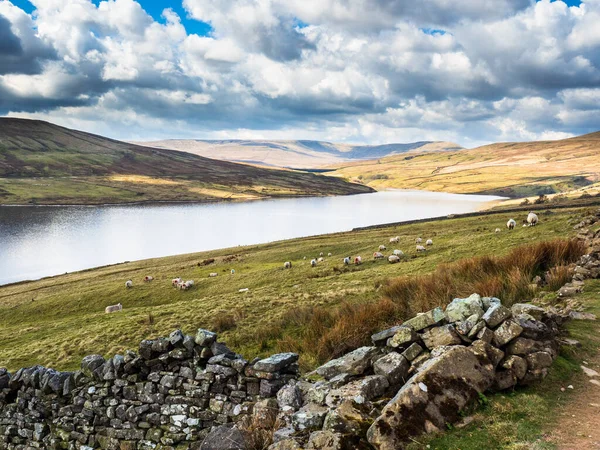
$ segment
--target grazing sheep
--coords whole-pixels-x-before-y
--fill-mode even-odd
[[[425,246],[420,245],[417,245],[416,247],[416,251],[419,252],[424,252],[428,250],[424,247]]]
[[[512,219],[509,219],[506,225],[509,230],[513,230],[516,226],[516,224],[517,224],[515,220],[511,218]]]
[[[415,241],[416,244],[418,244],[422,243],[422,238],[418,237]]]
[[[389,263],[393,263],[391,264],[397,263],[401,260],[400,259],[399,257],[395,255],[392,255],[388,257],[388,259]]]
[[[235,273],[235,269],[231,269],[230,273],[232,274],[230,275],[234,275]]]
[[[433,244],[433,243],[432,239],[428,239],[426,242],[427,247],[428,246],[432,246]]]
[[[145,282],[149,282],[153,281],[153,277],[151,276],[145,276],[143,280]]]
[[[316,267],[317,265],[317,261],[316,259],[312,259],[310,263],[311,265],[311,267]]]
[[[404,252],[401,250],[397,250],[397,249],[393,251],[393,255],[397,256],[399,257],[404,256]]]
[[[345,257],[343,260],[344,265],[349,265],[351,262],[351,258],[349,257]]]
[[[527,217],[527,222],[529,226],[535,226],[538,224],[539,220],[538,216],[535,213],[531,212],[530,212]]]
[[[362,264],[362,260],[361,256],[356,256],[354,259],[354,263],[355,265],[359,265]]]
[[[181,289],[183,290],[187,290],[191,288],[194,284],[194,282],[193,280],[189,280],[181,284]]]
[[[384,255],[380,252],[374,252],[373,254],[373,258],[377,260],[378,259],[383,259],[384,257]]]
[[[306,260],[306,256],[305,257],[304,255],[303,260]]]
[[[286,261],[284,264],[284,269],[291,269],[292,267],[292,263],[290,261]]]
[[[399,243],[400,237],[398,236],[394,237],[393,237],[389,239],[389,243]]]
[[[128,288],[128,289],[133,287],[133,285],[132,280],[127,280],[125,284],[126,288]]]
[[[330,251],[327,256],[330,257],[332,256],[332,254]]]
[[[209,277],[217,277],[218,275],[218,273],[216,273],[212,272],[214,273],[209,273]]]
[[[105,308],[105,313],[110,313],[122,311],[122,305],[123,304],[119,303],[116,305],[109,306]]]
[[[245,292],[248,292],[249,290],[249,288],[242,288],[237,291],[241,293]]]
[[[322,252],[320,252],[319,256],[322,257],[324,256],[324,253]]]
[[[379,251],[385,251],[387,249],[385,245],[380,245],[379,247]]]
[[[182,284],[182,279],[180,277],[172,279],[172,285],[173,287],[177,287],[181,282]]]
[[[500,228],[496,228],[495,231],[495,233],[500,233],[501,231],[501,229]]]

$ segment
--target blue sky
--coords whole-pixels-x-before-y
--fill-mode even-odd
[[[185,4],[144,0],[109,0],[99,11],[97,0],[35,0],[38,10],[27,0],[0,0],[0,115],[35,118],[120,139],[139,140],[170,138],[231,139],[306,139],[375,144],[429,140],[453,141],[469,147],[491,142],[563,138],[600,130],[600,0],[548,0],[423,0],[416,9],[409,1],[369,0],[185,0]],[[176,12],[184,28],[161,17],[167,7]],[[152,24],[136,3],[154,20]]]

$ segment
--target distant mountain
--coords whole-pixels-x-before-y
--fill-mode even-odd
[[[354,145],[308,140],[285,141],[269,140],[206,140],[173,139],[169,140],[146,142],[136,142],[136,144],[153,147],[183,151],[206,157],[222,160],[249,163],[259,165],[307,169],[321,168],[349,161],[375,159],[413,151],[435,151],[458,150],[462,148],[458,145],[450,142],[426,141],[404,144],[364,145]]]
[[[302,195],[341,195],[373,191],[366,186],[348,183],[341,179],[308,173],[263,168],[206,158],[186,152],[146,147],[118,141],[36,120],[0,118],[0,203],[90,203],[161,200],[168,201],[211,201],[219,199],[239,199]],[[30,181],[44,178],[44,183]]]
[[[396,155],[373,161],[348,162],[339,166],[334,175],[362,182],[378,189],[394,188],[415,189],[461,193],[484,193],[518,197],[565,192],[590,188],[600,182],[600,131],[563,140],[496,143],[475,148],[446,152],[415,152],[408,155]]]

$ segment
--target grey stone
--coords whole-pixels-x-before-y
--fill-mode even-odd
[[[408,361],[412,361],[416,358],[423,352],[423,348],[417,343],[412,343],[403,353],[402,351],[402,356],[404,356]]]
[[[439,346],[455,345],[463,343],[455,330],[454,325],[446,325],[432,328],[423,334],[422,337],[424,343],[429,350]]]
[[[305,430],[316,430],[321,429],[328,411],[328,408],[310,403],[301,408],[300,410],[293,415],[291,421],[295,429],[300,431]]]
[[[519,336],[522,332],[523,328],[515,322],[511,320],[503,322],[494,332],[494,345],[500,347],[505,345],[511,341]]]
[[[243,433],[231,424],[218,426],[207,435],[199,448],[201,450],[245,450],[248,443]]]
[[[494,332],[488,328],[484,327],[477,335],[477,339],[479,339],[488,343],[492,343],[494,336]]]
[[[548,368],[552,365],[553,359],[551,355],[546,352],[541,351],[539,352],[535,352],[527,355],[526,358],[528,369],[532,371]]]
[[[410,327],[406,326],[400,326],[392,337],[388,339],[387,344],[388,346],[393,348],[404,347],[409,345],[417,340],[418,340],[418,335],[414,329]]]
[[[413,328],[416,331],[420,331],[431,326],[439,324],[444,321],[445,317],[444,313],[442,309],[439,307],[424,313],[419,314],[413,318],[406,321],[402,325]]]
[[[92,378],[95,371],[106,362],[101,355],[90,355],[83,358],[81,364],[81,370],[83,374],[87,377]]]
[[[372,358],[379,353],[378,347],[361,347],[339,358],[330,361],[315,370],[317,373],[326,379],[330,379],[337,375],[344,373],[352,375],[361,375],[365,370],[371,366]]]
[[[403,384],[407,378],[408,371],[410,367],[410,362],[403,356],[395,352],[391,352],[376,361],[373,365],[374,373],[386,377],[390,385],[396,385]]]
[[[362,404],[366,402],[374,399],[384,394],[389,385],[389,383],[385,377],[380,375],[371,375],[347,384],[339,388],[330,391],[326,398],[326,404],[331,407],[335,406],[346,400],[350,400],[358,404]]]
[[[473,315],[477,315],[479,320],[484,314],[481,298],[478,294],[473,294],[467,298],[455,298],[446,308],[445,315],[448,322],[452,323],[465,320]]]
[[[305,450],[343,450],[347,447],[344,445],[345,437],[337,433],[330,431],[316,431],[310,434],[308,443]]]
[[[512,314],[516,316],[522,314],[527,314],[533,317],[537,320],[541,321],[546,311],[542,308],[528,303],[518,303],[511,306]]]
[[[514,355],[525,356],[529,354],[537,351],[541,351],[543,348],[542,344],[534,340],[520,337],[518,337],[511,342],[506,348],[506,353],[510,355]]]
[[[505,353],[486,342],[481,340],[476,340],[471,346],[472,351],[477,355],[486,356],[495,368],[501,362],[504,357]]]
[[[401,326],[395,326],[388,329],[380,331],[381,332],[376,333],[371,336],[371,339],[374,345],[381,345],[386,343],[388,339],[392,337],[400,327]]]
[[[253,366],[255,370],[267,372],[275,372],[280,370],[294,363],[299,359],[299,355],[295,353],[280,353],[261,360],[257,362]]]
[[[202,329],[198,329],[195,339],[196,344],[202,346],[209,346],[216,341],[217,337],[216,333],[206,330]]]
[[[506,370],[511,371],[518,380],[522,379],[526,374],[528,366],[526,360],[518,356],[514,355],[510,355],[502,363],[501,367]]]
[[[280,408],[286,407],[290,407],[297,411],[302,405],[302,397],[300,389],[295,385],[286,385],[277,392],[277,401]]]
[[[456,322],[455,327],[456,325],[456,330],[460,335],[464,336],[468,336],[473,329],[477,326],[481,329],[481,325],[477,325],[481,323],[480,318],[477,314],[473,314],[473,315],[462,321]],[[473,334],[476,335],[478,331]]]
[[[495,328],[503,322],[508,319],[512,316],[511,310],[500,304],[495,304],[490,307],[485,313],[482,318],[486,322],[487,326],[491,328]]]

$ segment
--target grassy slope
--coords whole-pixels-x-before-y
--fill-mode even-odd
[[[45,122],[20,119],[0,118],[0,204],[39,203],[94,203],[162,200],[181,201],[213,201],[225,199],[241,199],[301,195],[340,195],[372,191],[364,186],[350,184],[336,178],[298,172],[273,170],[208,159],[187,153],[143,147],[61,127]]]
[[[39,363],[61,368],[74,368],[85,354],[99,352],[108,355],[136,346],[142,338],[167,334],[178,326],[191,333],[198,327],[224,327],[222,317],[226,316],[237,326],[222,335],[238,351],[250,356],[258,352],[265,354],[275,345],[254,332],[297,305],[336,305],[344,301],[358,302],[380,298],[379,286],[387,278],[395,276],[428,273],[441,263],[477,255],[502,254],[521,244],[573,234],[569,219],[581,217],[583,211],[563,209],[550,213],[540,212],[541,225],[534,228],[519,228],[509,233],[503,228],[511,213],[430,222],[285,241],[270,244],[135,262],[0,288],[0,364],[10,368]],[[390,236],[401,235],[399,247],[409,254],[409,260],[392,266],[385,261],[373,262],[370,256],[382,242],[387,244]],[[196,287],[188,292],[176,291],[170,285],[170,279],[176,276],[196,280]],[[415,254],[414,238],[434,238],[434,247],[425,254]],[[345,268],[341,265],[343,256],[361,254],[366,261],[362,266]],[[309,268],[309,260],[321,252],[334,254],[317,268]],[[110,315],[103,314],[105,306],[119,302],[125,306],[122,313]],[[198,262],[210,257],[218,258],[214,265],[199,267]],[[135,288],[126,291],[123,283],[130,278],[134,281]],[[294,265],[293,270],[282,270],[282,264],[289,259]],[[155,282],[144,284],[140,280],[146,275],[155,276]],[[209,272],[219,272],[218,278],[208,278]],[[494,234],[495,227],[502,227],[503,233]],[[237,290],[247,287],[251,290],[242,294]],[[235,275],[229,275],[231,269],[237,270]],[[315,361],[304,361],[306,367]]]
[[[376,189],[391,188],[417,189],[463,193],[492,193],[514,197],[568,191],[600,180],[600,132],[566,140],[519,143],[500,143],[463,151],[404,155],[351,164],[341,167],[333,174],[353,180],[362,181]]]

